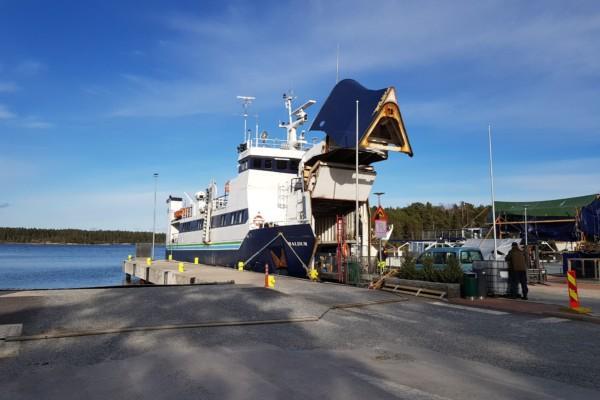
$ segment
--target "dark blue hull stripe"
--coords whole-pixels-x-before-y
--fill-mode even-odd
[[[315,237],[309,224],[300,224],[251,230],[241,244],[238,249],[222,246],[199,246],[175,246],[166,250],[166,255],[172,254],[174,260],[192,262],[197,256],[201,264],[217,265],[232,267],[236,267],[238,262],[250,259],[245,268],[259,272],[264,272],[265,264],[268,265],[270,273],[287,275],[299,277],[307,277],[305,266],[309,266],[315,242]],[[283,236],[292,247],[293,251],[281,236]]]

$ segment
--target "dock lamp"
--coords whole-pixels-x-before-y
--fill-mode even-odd
[[[155,260],[155,243],[156,221],[156,209],[157,187],[157,183],[159,174],[158,173],[154,173],[153,175],[154,179],[154,201],[153,220],[153,224],[152,241],[151,258]]]

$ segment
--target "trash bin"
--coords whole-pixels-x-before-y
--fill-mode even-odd
[[[484,269],[480,269],[473,272],[475,272],[477,276],[477,297],[480,299],[487,297],[488,284],[487,283],[487,274],[485,270]]]
[[[465,273],[463,276],[463,289],[464,297],[473,300],[477,295],[477,275],[474,273]]]
[[[360,273],[361,267],[360,263],[356,262],[350,262],[346,265],[348,265],[348,284],[358,285],[360,281]]]

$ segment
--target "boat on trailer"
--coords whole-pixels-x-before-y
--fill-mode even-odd
[[[237,267],[242,262],[245,269],[264,273],[266,265],[271,273],[305,278],[321,254],[344,253],[343,257],[367,257],[370,251],[370,214],[368,198],[376,176],[373,164],[387,159],[389,151],[413,154],[393,87],[377,90],[367,89],[354,80],[345,79],[335,86],[312,123],[310,130],[324,132],[325,139],[317,143],[308,143],[303,132],[298,135],[298,129],[308,121],[307,109],[317,102],[310,100],[295,109],[292,95],[283,95],[288,119],[278,125],[286,131],[285,139],[269,138],[266,132],[252,138],[249,134],[237,148],[238,174],[224,185],[222,195],[214,181],[205,189],[185,198],[171,195],[167,200],[169,225],[166,237],[166,253],[176,260],[193,262],[196,258],[203,264]],[[251,98],[241,97],[246,106]]]

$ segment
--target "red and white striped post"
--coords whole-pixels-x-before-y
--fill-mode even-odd
[[[568,287],[569,301],[569,305],[571,309],[578,309],[580,306],[577,289],[576,276],[576,272],[573,270],[568,270],[567,273]]]
[[[567,273],[568,288],[569,300],[569,309],[574,312],[585,314],[591,313],[591,308],[581,307],[579,300],[577,288],[576,275],[576,271],[570,269]]]

